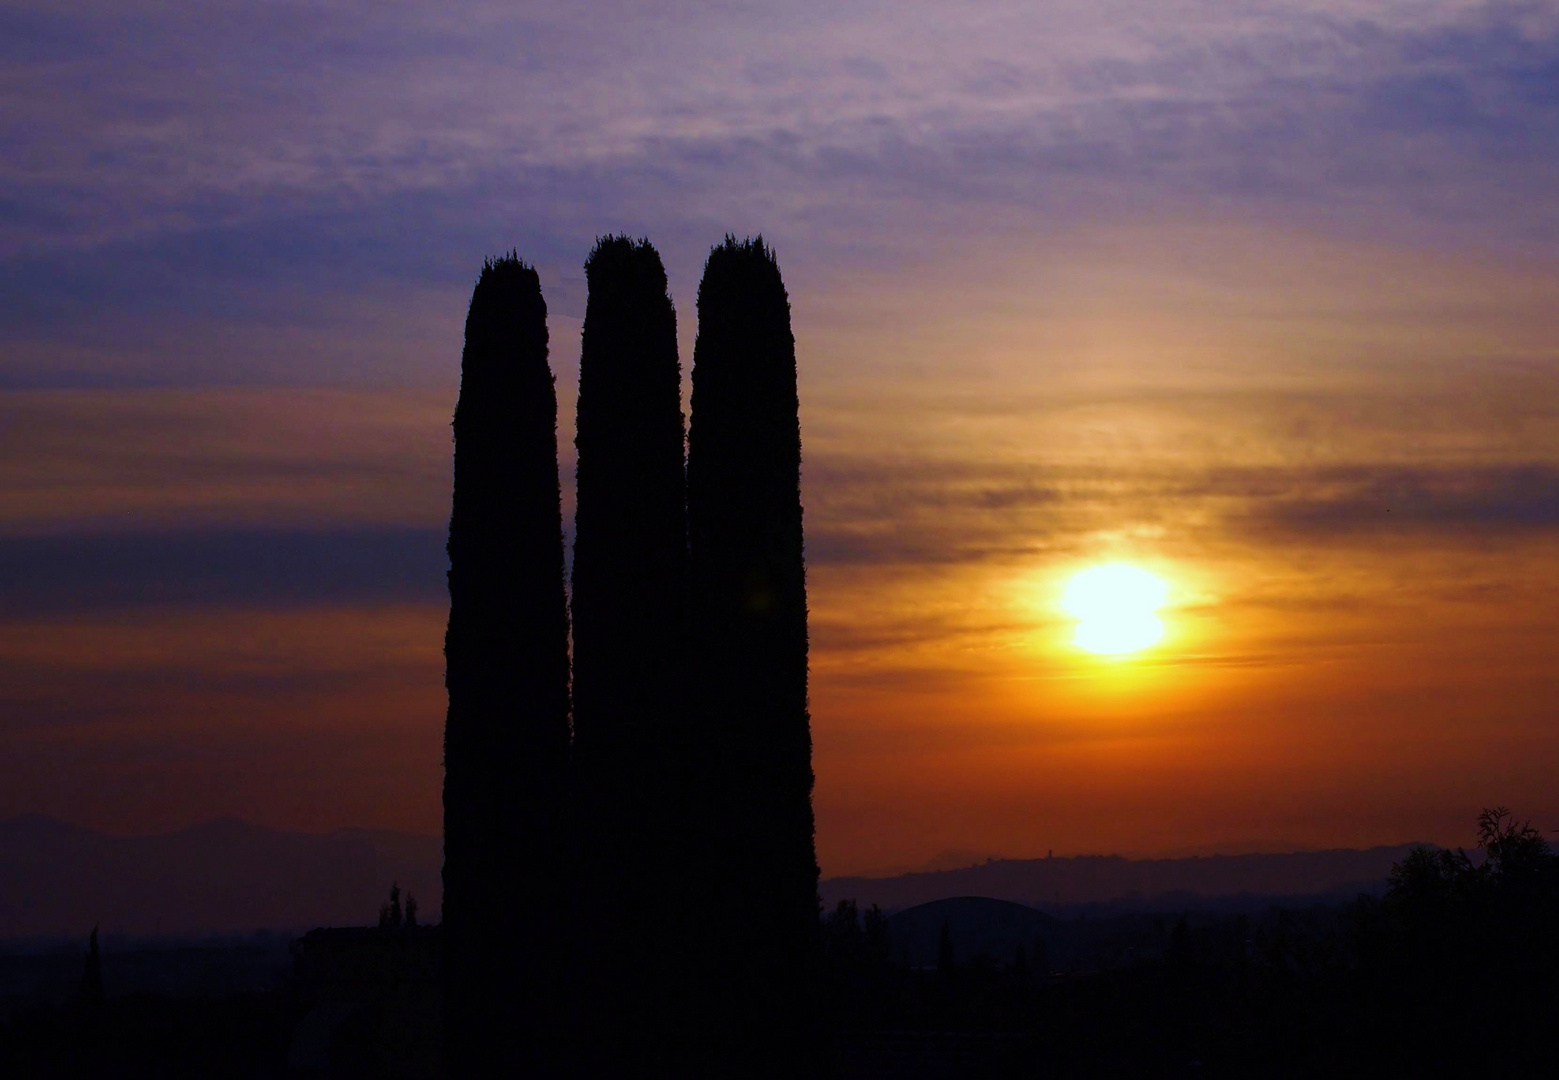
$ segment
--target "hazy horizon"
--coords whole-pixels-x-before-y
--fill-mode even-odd
[[[1295,847],[1276,841],[1255,840],[1203,847],[1190,847],[1151,854],[1119,850],[1057,851],[1053,849],[1029,853],[1007,853],[961,849],[943,849],[919,863],[886,865],[839,874],[834,877],[880,877],[963,869],[994,861],[1030,861],[1048,858],[1122,858],[1130,860],[1176,859],[1317,853],[1336,850],[1361,850],[1405,847],[1430,841],[1407,839],[1369,845],[1365,848],[1339,848],[1316,845]],[[273,829],[232,814],[148,831],[118,831],[98,828],[46,814],[28,812],[0,820],[0,826],[33,819],[85,830],[114,839],[137,839],[165,837],[214,825],[235,824],[262,829]],[[275,831],[316,838],[343,835],[384,835],[413,840],[441,841],[441,834],[433,832],[422,833],[347,824],[316,831],[304,829]]]
[[[0,822],[0,942],[64,940],[77,944],[94,924],[113,936],[175,936],[370,925],[393,884],[417,899],[424,925],[441,921],[442,838],[376,830],[346,829],[317,834],[274,831],[228,818],[152,835],[112,836],[35,815]],[[1059,853],[1050,858],[989,858],[954,852],[930,865],[884,868],[871,874],[823,877],[819,894],[826,912],[844,898],[894,911],[958,896],[993,897],[1044,909],[1097,904],[1176,911],[1191,906],[1217,908],[1347,902],[1360,893],[1380,894],[1392,869],[1411,850],[1406,844],[1363,849],[1137,859],[1109,853]]]

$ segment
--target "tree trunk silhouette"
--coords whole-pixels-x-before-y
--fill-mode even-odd
[[[609,235],[598,242],[585,265],[589,294],[583,327],[577,431],[577,500],[572,599],[574,642],[575,763],[582,858],[581,888],[591,948],[583,1007],[599,1069],[626,1075],[683,1075],[679,1048],[691,1015],[687,1006],[684,925],[691,902],[686,837],[688,726],[683,668],[687,587],[684,434],[675,315],[661,258],[647,241]]]
[[[800,483],[800,439],[795,355],[788,299],[774,254],[760,239],[738,242],[730,236],[709,255],[698,297],[699,327],[694,359],[688,483],[693,682],[699,739],[699,789],[707,792],[708,855],[703,861],[715,922],[706,940],[708,963],[717,974],[712,1029],[726,1034],[724,1067],[735,1075],[789,1077],[813,1074],[819,1062],[813,1001],[819,934],[807,680],[807,620]]]
[[[546,312],[536,271],[511,255],[485,264],[475,287],[466,324],[460,395],[454,418],[454,491],[448,544],[450,611],[445,647],[449,703],[445,735],[443,944],[445,973],[446,1051],[452,1077],[491,1075],[516,1067],[538,1076],[556,1072],[564,944],[560,929],[569,733],[569,659],[556,438],[556,396],[548,359]]]

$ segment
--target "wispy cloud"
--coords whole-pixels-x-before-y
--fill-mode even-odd
[[[1215,467],[1204,473],[1119,469],[1082,473],[1033,467],[937,469],[884,463],[876,468],[862,465],[854,475],[818,468],[812,489],[820,506],[809,519],[808,559],[813,565],[924,565],[1066,556],[1109,532],[1172,548],[1289,541],[1372,545],[1390,534],[1426,545],[1456,546],[1559,530],[1559,467],[1543,463],[1484,467],[1372,465],[1238,469]]]
[[[311,532],[210,530],[197,532],[0,537],[0,606],[10,619],[88,611],[217,607],[322,607],[353,603],[419,602],[440,605],[446,599],[444,529],[385,528]]]
[[[26,391],[0,394],[0,533],[12,535],[207,530],[236,527],[315,531],[377,525],[441,529],[447,522],[453,450],[448,427],[454,395],[440,391],[244,390]]]
[[[129,342],[148,333],[144,315],[308,325],[319,297],[463,290],[481,254],[512,244],[541,262],[576,267],[594,234],[613,227],[652,233],[678,266],[673,284],[687,296],[704,246],[727,228],[767,230],[799,265],[890,266],[914,251],[1047,234],[1066,221],[1229,212],[1342,232],[1542,254],[1559,229],[1549,192],[1559,174],[1558,9],[1548,2],[1521,6],[1265,3],[1231,12],[1226,5],[1115,3],[869,9],[788,4],[783,20],[758,7],[593,5],[374,5],[14,4],[3,11],[13,54],[0,94],[12,119],[0,140],[0,174],[10,195],[0,211],[0,292],[11,342],[77,336],[85,312]],[[185,366],[181,377],[222,381],[221,372]]]
[[[1246,506],[1233,525],[1269,535],[1370,542],[1386,533],[1450,541],[1486,541],[1505,535],[1559,530],[1559,467],[1544,463],[1488,467],[1338,467],[1306,473],[1213,476],[1203,491],[1224,493],[1240,499]]]

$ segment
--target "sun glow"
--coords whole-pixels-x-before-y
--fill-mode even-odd
[[[1126,564],[1109,564],[1084,570],[1070,579],[1061,602],[1062,609],[1078,621],[1072,643],[1087,651],[1101,655],[1117,656],[1142,650],[1158,642],[1164,635],[1164,625],[1155,613],[1167,602],[1168,587],[1162,580],[1143,570]]]

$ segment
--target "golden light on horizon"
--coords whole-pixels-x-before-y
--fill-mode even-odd
[[[1124,563],[1114,563],[1089,568],[1074,575],[1067,584],[1061,603],[1062,609],[1078,621],[1072,643],[1090,653],[1107,656],[1121,656],[1148,648],[1162,639],[1166,628],[1156,613],[1168,600],[1168,586],[1164,581],[1144,570]]]

